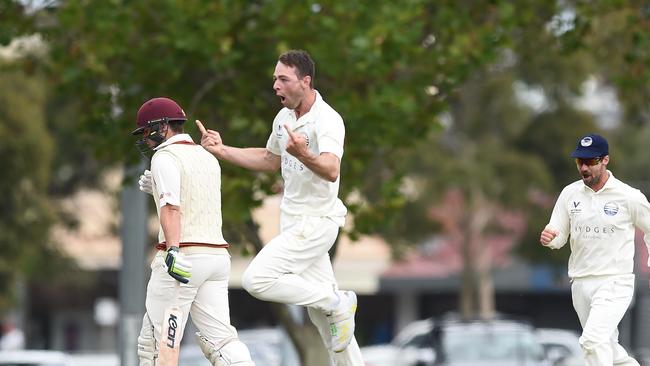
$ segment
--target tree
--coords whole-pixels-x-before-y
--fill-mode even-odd
[[[650,37],[647,30],[650,25],[650,13],[647,3],[643,1],[631,0],[619,2],[577,2],[575,19],[573,23],[577,25],[564,35],[567,44],[593,58],[599,81],[605,86],[613,88],[620,110],[618,125],[609,135],[612,148],[612,158],[610,166],[614,167],[616,173],[646,193],[650,191],[650,178],[646,168],[650,162],[646,153],[638,153],[647,149],[648,127],[650,107],[647,102],[650,95]]]
[[[0,290],[0,309],[6,310],[13,305],[12,286],[18,279],[47,278],[51,281],[55,280],[60,269],[70,266],[49,240],[49,230],[54,219],[55,214],[48,192],[54,146],[46,124],[46,119],[44,114],[47,97],[42,87],[42,77],[26,75],[15,64],[1,64],[0,69],[0,108],[3,112],[0,125],[0,169],[3,173],[3,178],[0,182],[0,189],[6,197],[0,215],[0,244],[3,248],[0,263],[3,280]]]

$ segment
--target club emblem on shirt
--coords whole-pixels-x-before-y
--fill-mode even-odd
[[[309,141],[310,143],[309,136],[305,133],[303,131],[302,135],[304,136],[306,143],[307,146],[309,146]]]
[[[604,213],[609,216],[613,216],[617,214],[619,210],[619,207],[617,203],[615,202],[607,202],[604,206]]]

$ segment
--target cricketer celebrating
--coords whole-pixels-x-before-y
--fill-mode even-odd
[[[207,359],[215,366],[254,366],[248,348],[238,340],[236,329],[231,326],[228,301],[228,284],[230,268],[230,257],[227,250],[228,246],[222,235],[221,196],[221,173],[218,161],[200,146],[195,144],[188,134],[183,133],[183,124],[186,120],[186,115],[179,105],[171,99],[161,97],[152,99],[143,104],[137,114],[137,128],[132,134],[143,136],[136,142],[141,151],[155,150],[151,162],[151,172],[145,172],[140,181],[141,190],[153,194],[160,222],[158,250],[151,264],[151,276],[147,287],[146,302],[146,311],[138,341],[138,354],[141,366],[156,366],[165,309],[173,305],[180,309],[180,324],[174,323],[174,341],[180,343],[189,313],[198,330],[198,342]]]
[[[618,342],[618,326],[629,306],[633,297],[635,277],[633,273],[635,226],[645,231],[645,244],[649,244],[650,222],[650,205],[643,193],[615,178],[607,168],[609,161],[609,149],[606,139],[596,134],[590,134],[580,138],[572,155],[576,160],[577,168],[582,178],[564,188],[555,205],[549,223],[539,236],[541,244],[553,249],[561,248],[570,236],[571,253],[568,265],[568,273],[572,283],[571,288],[573,305],[583,329],[579,342],[584,352],[585,364],[589,366],[639,365]]]
[[[347,209],[338,197],[340,165],[343,152],[345,129],[341,116],[327,104],[314,88],[314,63],[307,51],[293,50],[281,55],[275,67],[273,88],[284,107],[276,116],[265,148],[240,148],[224,145],[218,131],[206,130],[198,120],[197,124],[202,134],[201,145],[218,158],[252,170],[261,171],[281,171],[284,182],[284,190],[281,205],[281,232],[258,253],[243,275],[243,287],[252,295],[262,300],[306,306],[311,320],[316,325],[335,365],[364,365],[361,354],[354,336],[354,317],[357,305],[356,295],[351,291],[340,291],[337,286],[328,252],[336,240],[339,229],[344,223]]]

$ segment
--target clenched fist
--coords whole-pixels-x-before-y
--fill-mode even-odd
[[[540,243],[545,246],[549,245],[552,240],[559,235],[559,232],[548,227],[547,227],[541,232],[540,239]]]

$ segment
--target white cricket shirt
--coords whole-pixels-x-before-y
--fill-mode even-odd
[[[553,249],[560,249],[570,236],[571,253],[568,264],[568,274],[570,278],[589,276],[627,274],[633,273],[635,226],[645,233],[646,246],[649,242],[650,224],[650,204],[643,193],[615,178],[608,170],[609,178],[602,189],[595,192],[579,180],[565,187],[558,198],[547,227],[558,231],[559,235],[547,246]]]
[[[160,195],[158,205],[161,207],[167,204],[180,206],[181,174],[180,168],[176,160],[170,154],[154,154],[151,161],[152,178],[156,185]],[[189,134],[179,134],[173,136],[153,149],[158,151],[172,144],[180,142],[194,142]]]
[[[284,183],[284,193],[281,205],[281,211],[286,214],[294,216],[315,216],[344,217],[348,211],[338,196],[340,177],[334,182],[330,182],[320,177],[309,169],[295,157],[286,151],[288,136],[283,124],[288,125],[294,132],[306,135],[308,139],[308,147],[312,153],[319,155],[326,152],[332,153],[342,160],[345,133],[345,129],[342,117],[322,99],[321,95],[316,90],[316,99],[309,112],[297,119],[294,110],[284,108],[278,112],[273,122],[273,129],[267,142],[266,148],[272,153],[281,157],[281,170]]]

